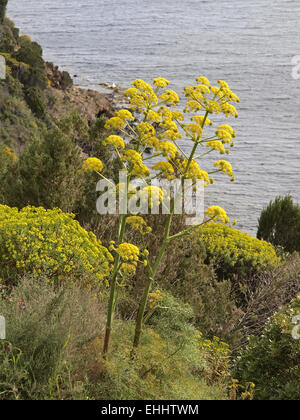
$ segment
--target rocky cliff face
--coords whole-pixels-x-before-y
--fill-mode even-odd
[[[5,80],[0,80],[0,143],[11,146],[19,153],[22,151],[23,147],[32,137],[36,135],[39,127],[45,125],[49,127],[65,114],[76,109],[91,127],[102,114],[108,117],[113,115],[113,108],[107,96],[98,92],[73,86],[73,81],[68,72],[59,70],[58,66],[44,61],[42,57],[42,48],[27,36],[19,36],[19,31],[10,19],[5,19],[4,24],[0,25],[0,54],[5,58],[7,75]]]

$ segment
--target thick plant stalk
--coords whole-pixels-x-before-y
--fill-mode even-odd
[[[109,299],[107,316],[106,329],[104,342],[103,353],[104,358],[108,352],[111,333],[113,318],[114,310],[115,306],[116,294],[117,278],[119,270],[120,258],[118,254],[115,259],[113,272],[111,281],[110,290],[110,295]],[[119,222],[118,245],[122,242],[124,234],[126,221],[126,215],[122,215]]]
[[[168,219],[165,231],[164,236],[163,242],[158,256],[155,262],[153,269],[149,268],[148,271],[148,279],[140,305],[137,317],[136,324],[134,339],[133,344],[133,352],[138,347],[143,326],[144,317],[146,306],[148,301],[149,293],[159,266],[169,244],[171,240],[175,239],[178,235],[171,238],[170,236],[170,232],[172,221],[174,215],[175,203],[173,203],[171,209]],[[192,150],[184,173],[182,177],[182,183],[184,178],[190,167],[192,161],[194,157],[198,146],[196,141]],[[204,119],[202,123],[202,129],[204,126],[206,120],[208,116],[208,112],[206,112]],[[176,196],[175,199],[176,202]]]

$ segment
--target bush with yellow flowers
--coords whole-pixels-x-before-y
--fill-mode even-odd
[[[270,243],[256,239],[248,234],[220,223],[209,223],[199,229],[195,236],[205,247],[208,259],[215,262],[223,277],[232,277],[235,273],[241,276],[262,270],[280,265],[280,259],[277,255],[274,248]]]
[[[86,231],[74,219],[74,215],[63,213],[60,209],[47,210],[43,208],[27,207],[21,210],[0,205],[0,275],[1,281],[9,285],[13,284],[18,275],[26,273],[33,273],[38,276],[42,272],[49,272],[54,280],[66,280],[71,279],[90,284],[102,282],[109,274],[113,257],[97,238],[94,234]]]
[[[214,182],[212,175],[221,171],[234,182],[234,173],[231,164],[226,160],[217,158],[211,170],[199,163],[201,159],[211,153],[228,154],[234,145],[235,131],[229,124],[219,124],[214,130],[211,116],[223,114],[225,118],[239,116],[233,103],[240,101],[238,97],[224,80],[219,80],[215,86],[205,77],[201,76],[196,79],[195,85],[185,87],[183,92],[184,102],[180,108],[180,97],[176,92],[168,88],[169,81],[160,77],[154,79],[152,85],[140,79],[135,80],[130,88],[123,93],[128,98],[130,110],[122,109],[106,122],[105,128],[111,131],[111,135],[102,144],[111,149],[120,162],[126,177],[125,188],[118,186],[119,200],[127,200],[136,193],[142,203],[151,210],[155,206],[164,205],[164,191],[151,183],[154,179],[179,179],[182,186],[188,179],[194,191],[199,181],[206,187]],[[128,254],[118,252],[124,241],[128,217],[137,216],[141,217],[138,210],[133,214],[128,211],[119,215],[119,228],[113,251],[115,256],[113,272],[111,278],[111,289],[109,301],[106,334],[104,345],[104,354],[107,355],[112,327],[113,313],[116,305],[117,291],[121,283],[125,266],[127,279],[130,272],[133,277],[138,262],[144,264],[148,280],[139,307],[133,344],[133,350],[138,346],[145,317],[145,313],[150,293],[163,258],[169,245],[176,239],[191,233],[195,227],[190,227],[182,231],[173,233],[176,229],[174,221],[179,194],[169,198],[170,209],[166,222],[160,249],[156,255],[149,255],[148,249],[140,249],[132,261],[132,251],[128,245],[124,249]],[[206,210],[206,222],[210,221],[229,222],[226,212],[217,205]],[[99,159],[90,157],[83,165],[85,172],[94,171],[101,177],[105,178],[101,172],[103,164]],[[149,165],[144,152],[150,147],[157,160]],[[137,179],[145,184],[138,194],[134,191],[133,182]],[[187,148],[183,141],[190,144],[190,152],[186,152]],[[144,229],[142,221],[138,230]],[[131,111],[139,115],[137,120]],[[134,262],[129,268],[128,261]]]

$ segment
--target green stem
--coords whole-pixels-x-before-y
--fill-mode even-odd
[[[170,241],[170,232],[172,220],[174,215],[175,207],[175,198],[172,204],[170,213],[168,217],[167,223],[165,229],[163,242],[153,267],[152,270],[148,270],[148,277],[145,289],[142,298],[138,312],[136,323],[135,334],[133,344],[133,352],[138,347],[143,326],[144,316],[149,294],[154,280],[160,264]],[[182,182],[188,171],[192,161],[197,149],[198,144],[196,141],[190,156],[182,178]],[[202,123],[202,129],[208,116],[208,112],[207,111]]]
[[[113,318],[114,311],[116,303],[117,277],[119,270],[120,257],[118,253],[115,258],[114,264],[114,268],[111,281],[110,290],[110,295],[109,299],[107,317],[105,337],[103,351],[103,356],[106,357],[108,351],[111,333]],[[126,215],[122,215],[119,221],[118,242],[117,240],[118,245],[122,243],[125,230],[126,220]]]

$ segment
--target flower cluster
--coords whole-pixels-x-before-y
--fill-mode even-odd
[[[210,206],[205,212],[205,213],[208,217],[214,221],[219,221],[223,223],[228,224],[229,223],[229,219],[225,211],[225,210],[218,206]]]
[[[60,209],[48,210],[41,208],[27,207],[21,210],[0,205],[0,258],[2,262],[0,269],[0,278],[11,281],[20,273],[29,272],[38,275],[43,271],[50,271],[55,274],[55,278],[59,280],[76,279],[87,283],[101,281],[109,275],[113,259],[111,255],[94,234],[88,232],[81,227],[72,214],[65,214]]]
[[[126,223],[134,229],[138,231],[142,234],[144,235],[145,234],[151,233],[152,229],[153,228],[149,227],[143,218],[139,216],[131,216],[126,218]]]
[[[97,172],[101,172],[103,169],[103,165],[100,159],[92,157],[87,159],[83,162],[82,168],[84,172],[92,172],[96,171]]]
[[[216,263],[225,266],[225,264],[238,270],[242,270],[243,275],[250,270],[276,266],[280,264],[280,258],[278,258],[272,245],[266,242],[254,238],[248,234],[232,228],[227,225],[211,222],[200,228],[196,236],[204,245],[208,254],[208,257],[213,259]],[[210,215],[215,214],[212,210]]]

